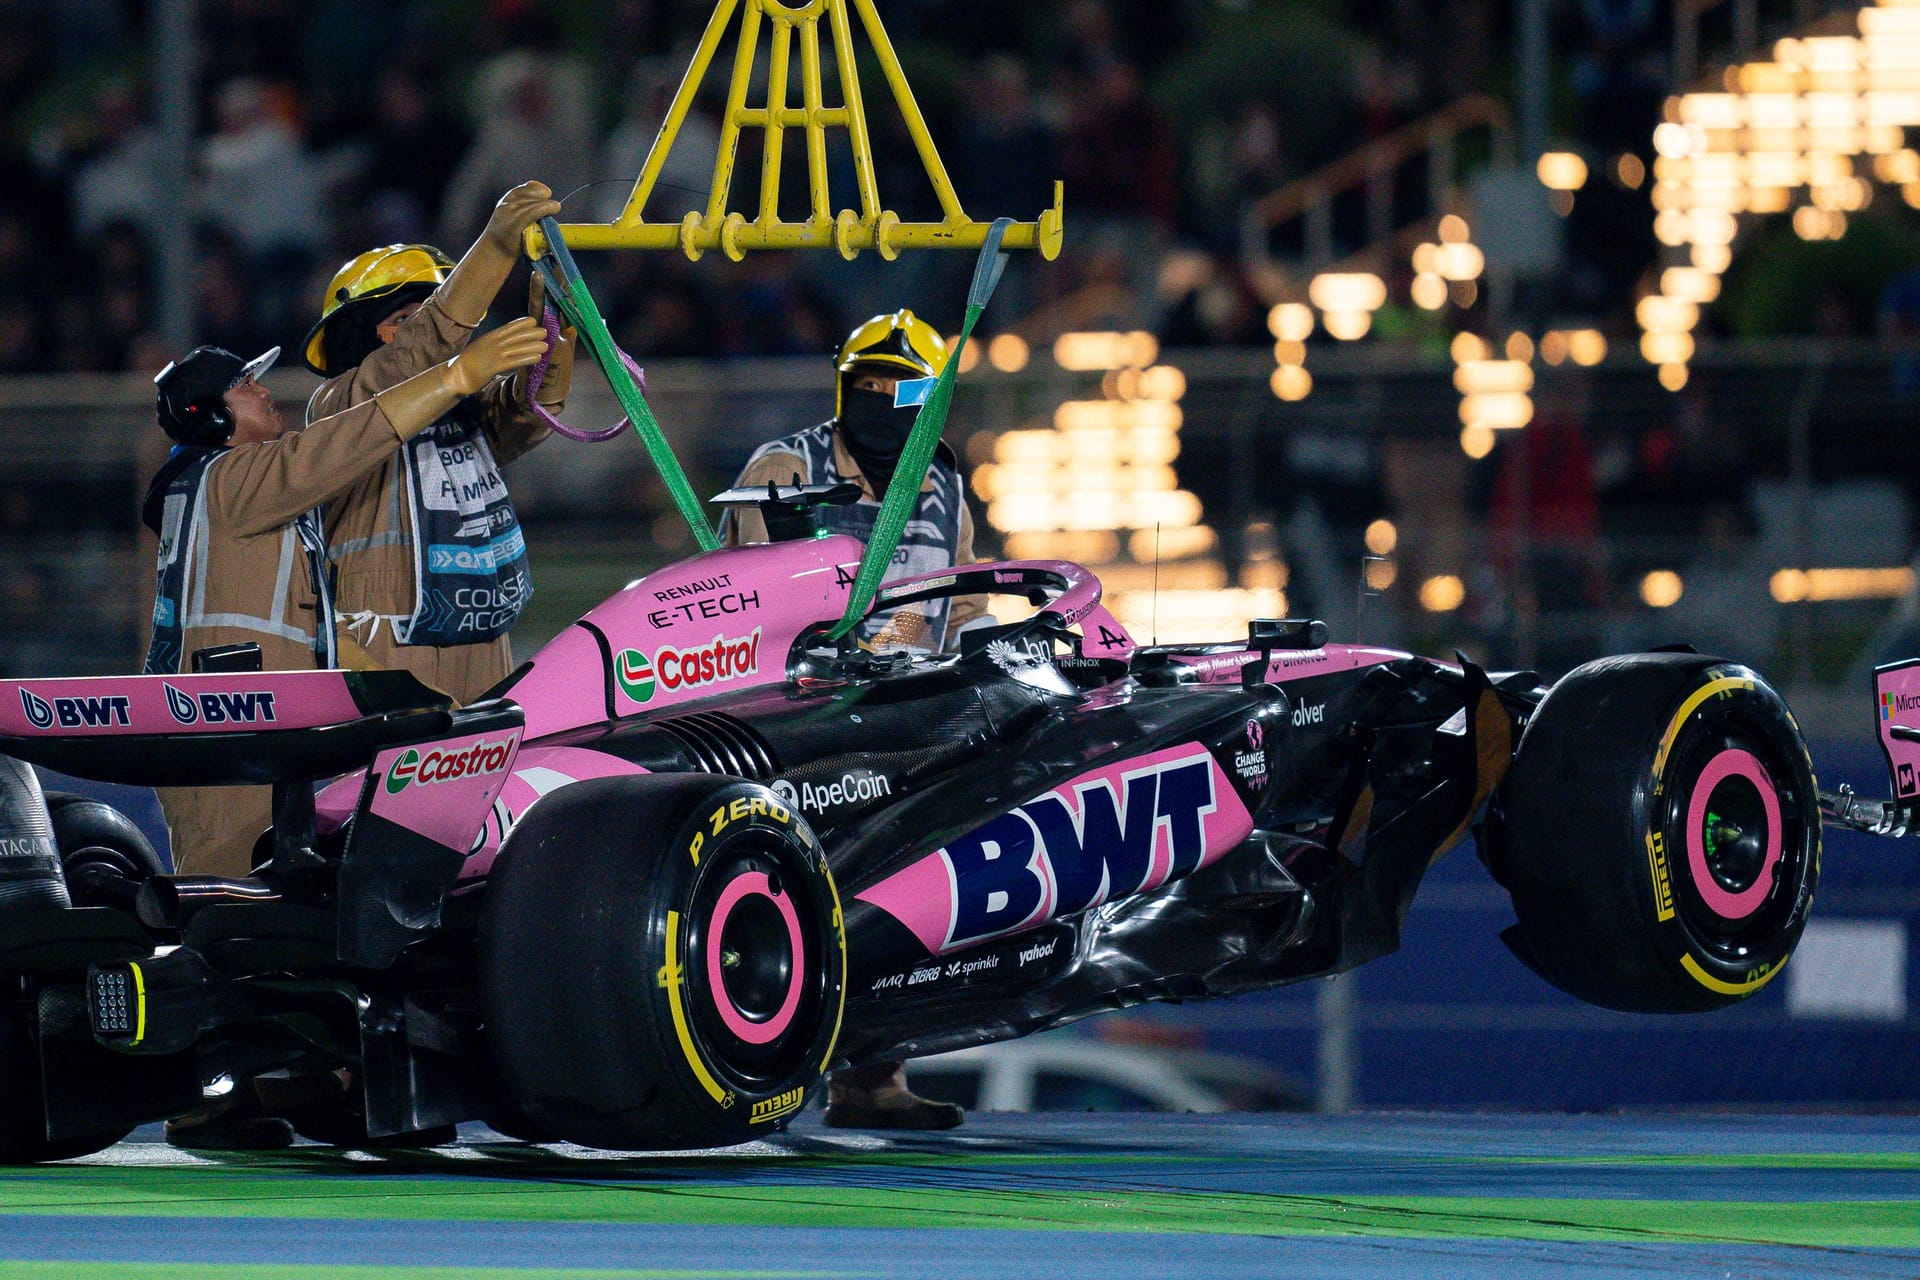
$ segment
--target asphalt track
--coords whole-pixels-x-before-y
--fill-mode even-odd
[[[53,1280],[380,1280],[402,1276],[444,1280],[813,1277],[1099,1280],[1138,1276],[1317,1277],[1352,1280],[1415,1276],[1642,1277],[1920,1277],[1920,1117],[1754,1116],[1651,1118],[1596,1116],[1370,1114],[1350,1117],[976,1116],[954,1134],[893,1138],[822,1130],[810,1115],[779,1139],[721,1152],[664,1157],[523,1146],[474,1127],[455,1147],[383,1155],[306,1146],[268,1155],[204,1158],[166,1148],[151,1130],[87,1161],[0,1173],[0,1276]]]

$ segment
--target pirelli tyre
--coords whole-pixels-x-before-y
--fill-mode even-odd
[[[167,873],[165,863],[140,828],[123,813],[107,804],[69,793],[47,792],[45,798],[71,902],[78,907],[109,906],[130,909],[141,886],[154,876]]]
[[[482,1001],[488,1039],[511,1101],[541,1128],[583,1145],[616,1149],[685,1149],[733,1144],[778,1131],[800,1110],[833,1054],[844,998],[845,938],[837,892],[817,840],[798,813],[758,783],[706,776],[640,776],[581,782],[546,796],[509,837],[492,872],[480,939]]]
[[[1815,778],[1804,742],[1783,699],[1749,668],[1692,654],[1661,653],[1603,659],[1581,666],[1553,687],[1532,718],[1481,832],[1483,855],[1511,894],[1519,922],[1506,936],[1522,959],[1559,988],[1596,1005],[1638,1012],[1686,1012],[1727,1005],[1754,993],[1779,974],[1805,927],[1818,875],[1821,834]]]

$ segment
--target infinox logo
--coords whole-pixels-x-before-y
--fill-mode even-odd
[[[623,691],[634,702],[648,702],[659,687],[669,691],[700,687],[757,673],[761,628],[756,627],[750,635],[742,639],[718,635],[705,644],[683,649],[669,645],[658,648],[651,659],[637,649],[621,650],[615,661],[615,676]]]
[[[1189,874],[1205,862],[1210,844],[1217,853],[1245,836],[1252,824],[1230,789],[1217,795],[1214,760],[1204,746],[1189,744],[1076,779],[999,815],[858,895],[904,922],[934,953],[946,952],[1155,887]],[[1211,828],[1208,818],[1224,805],[1226,810]]]
[[[512,739],[499,742],[480,741],[469,746],[452,749],[431,746],[423,753],[413,748],[407,748],[388,773],[385,785],[388,794],[399,794],[411,785],[429,786],[438,783],[500,772],[506,767],[511,754]]]

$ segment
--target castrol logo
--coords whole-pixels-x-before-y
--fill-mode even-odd
[[[664,645],[656,651],[650,663],[639,650],[623,650],[616,659],[616,675],[623,690],[634,702],[650,701],[656,687],[670,692],[717,684],[757,673],[761,629],[757,627],[744,639],[718,635],[707,643],[683,649]]]
[[[413,748],[406,749],[389,772],[385,784],[388,793],[397,795],[411,785],[429,786],[437,783],[497,773],[505,769],[511,754],[511,739],[500,742],[483,741],[455,749],[429,748],[423,753]]]

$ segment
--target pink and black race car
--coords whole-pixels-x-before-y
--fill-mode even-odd
[[[1001,1040],[1139,1002],[1225,995],[1336,973],[1396,949],[1400,923],[1427,867],[1477,828],[1479,856],[1514,899],[1513,949],[1548,981],[1602,1006],[1645,1011],[1705,1010],[1739,1000],[1776,976],[1802,932],[1818,871],[1821,805],[1801,735],[1777,694],[1750,669],[1681,651],[1603,659],[1555,683],[1329,640],[1318,622],[1258,621],[1231,644],[1141,646],[1105,608],[1093,574],[1060,561],[977,565],[886,586],[876,609],[977,592],[1013,594],[1039,607],[1029,620],[966,632],[959,654],[874,653],[826,639],[846,605],[862,545],[833,535],[706,553],[633,582],[560,635],[483,702],[455,708],[403,674],[329,671],[0,681],[0,1159],[38,1161],[104,1148],[139,1123],[194,1110],[214,1077],[347,1070],[354,1088],[329,1111],[296,1117],[304,1133],[350,1143],[481,1117],[506,1133],[616,1148],[690,1148],[740,1142],[784,1127],[829,1068]],[[135,785],[273,784],[276,819],[246,880],[167,876],[123,820],[51,821],[32,771],[19,761]]]

